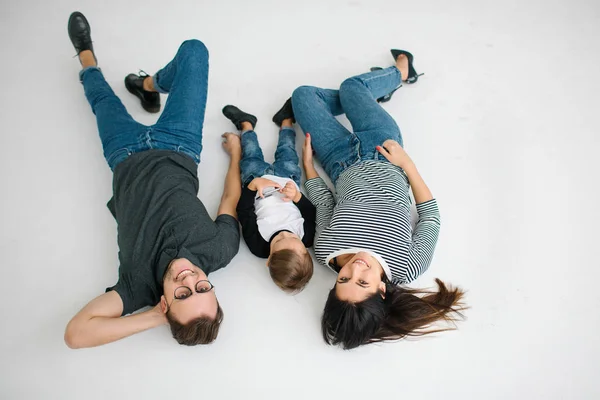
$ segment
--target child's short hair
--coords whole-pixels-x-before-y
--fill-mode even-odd
[[[313,261],[307,249],[303,255],[289,249],[282,249],[271,254],[268,265],[270,274],[274,282],[283,290],[288,293],[296,293],[302,290],[312,277],[313,271]]]

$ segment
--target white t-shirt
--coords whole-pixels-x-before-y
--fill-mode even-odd
[[[254,206],[257,219],[258,230],[265,241],[269,241],[275,232],[283,230],[287,230],[297,235],[302,239],[304,235],[304,220],[297,206],[291,201],[283,201],[284,195],[276,191],[275,193],[263,199],[257,195]],[[301,190],[293,180],[272,175],[265,175],[261,177],[278,183],[283,188],[287,182],[291,182],[296,186],[297,190]]]

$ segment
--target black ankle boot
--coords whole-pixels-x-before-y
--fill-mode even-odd
[[[73,12],[70,16],[68,23],[68,34],[78,56],[83,51],[90,50],[94,56],[97,65],[97,60],[93,48],[91,36],[91,28],[85,16],[80,12]]]
[[[238,108],[232,105],[228,105],[223,108],[222,111],[225,117],[226,117],[235,125],[238,130],[242,131],[242,122],[247,122],[251,124],[253,129],[255,128],[257,122],[257,118],[253,115],[246,113],[242,111]]]
[[[132,74],[127,75],[125,79],[125,85],[128,91],[140,99],[142,107],[148,112],[152,113],[156,113],[160,111],[160,97],[159,93],[144,90],[143,85],[144,79],[149,76],[144,71],[140,71],[140,75]]]
[[[281,127],[283,120],[292,118],[292,123],[296,123],[294,115],[291,98],[289,98],[284,104],[280,110],[273,116],[272,120],[277,126]]]

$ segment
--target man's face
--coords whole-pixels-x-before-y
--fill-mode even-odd
[[[215,291],[208,282],[208,278],[204,272],[185,258],[174,259],[170,264],[163,280],[163,289],[164,293],[161,299],[161,308],[165,313],[170,311],[170,315],[180,323],[185,325],[190,321],[202,317],[215,318],[218,306]]]

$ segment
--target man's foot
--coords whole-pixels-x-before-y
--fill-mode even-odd
[[[402,80],[405,81],[408,79],[409,71],[409,61],[406,55],[402,54],[400,54],[396,59],[396,68],[400,71]]]
[[[128,91],[140,99],[142,107],[148,112],[152,113],[156,113],[160,111],[160,96],[157,92],[146,90],[144,85],[144,81],[152,78],[140,70],[140,75],[132,74],[127,75],[125,79],[125,85]]]
[[[226,105],[222,110],[223,114],[235,125],[238,130],[242,131],[242,123],[246,122],[250,123],[253,130],[255,127],[257,122],[257,118],[253,115],[246,113],[242,111],[238,108],[232,105]]]
[[[284,104],[280,110],[274,115],[272,120],[277,126],[281,127],[284,120],[290,119],[293,124],[295,121],[294,115],[291,98],[289,98]]]
[[[79,12],[73,12],[70,17],[68,23],[68,34],[78,56],[80,56],[80,61],[83,67],[98,65],[97,64],[97,60],[93,51],[93,48],[91,36],[91,28],[87,20],[83,14]],[[91,52],[93,59],[93,65],[89,56],[90,55],[87,51]]]

